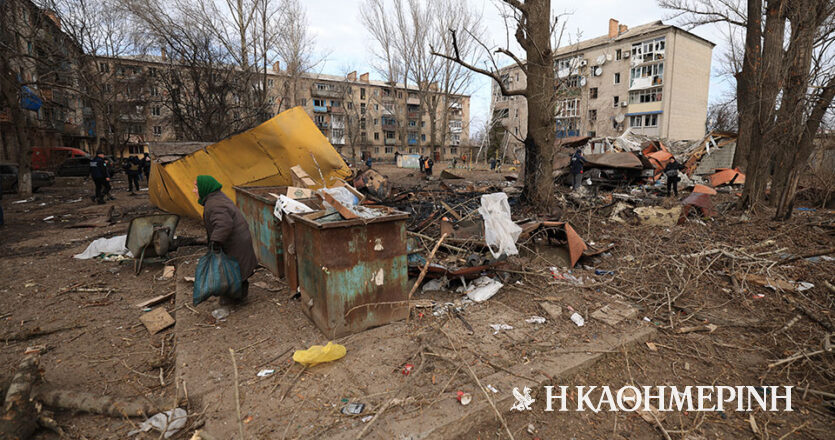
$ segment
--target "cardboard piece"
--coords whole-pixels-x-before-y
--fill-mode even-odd
[[[157,333],[171,326],[175,323],[174,319],[162,306],[140,316],[140,320],[152,335]]]
[[[294,186],[304,188],[311,188],[316,186],[315,181],[298,165],[297,165],[290,168],[292,181]]]

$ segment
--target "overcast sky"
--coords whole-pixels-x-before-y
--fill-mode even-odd
[[[369,71],[372,79],[382,79],[372,68],[372,47],[360,19],[359,9],[364,0],[304,0],[312,33],[316,36],[318,48],[327,59],[317,68],[323,73],[339,75],[355,69],[361,73]],[[668,20],[670,11],[659,8],[655,0],[593,0],[575,1],[551,0],[554,11],[572,13],[567,18],[567,30],[574,40],[579,30],[584,40],[607,34],[609,18],[614,18],[631,27],[659,20],[674,24],[674,20]],[[731,87],[727,80],[716,74],[716,64],[724,50],[723,28],[716,26],[704,26],[692,32],[715,43],[712,66],[714,73],[711,78],[710,89],[710,102],[714,101],[728,92]],[[500,42],[505,40],[505,27],[499,16],[495,0],[459,0],[469,2],[471,6],[483,14],[483,22],[487,30],[487,41]],[[470,89],[471,101],[471,121],[483,121],[487,119],[489,110],[490,80],[477,74]]]

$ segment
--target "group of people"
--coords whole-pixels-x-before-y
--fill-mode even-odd
[[[111,193],[111,179],[113,176],[113,163],[104,155],[103,151],[99,150],[90,162],[90,176],[94,183],[95,187],[95,195],[91,198],[99,204],[104,204],[106,199],[111,200],[115,199]],[[151,164],[151,159],[148,153],[144,153],[143,157],[131,156],[125,164],[124,169],[129,181],[129,190],[131,195],[136,195],[135,191],[139,191],[139,180],[144,173],[146,184],[149,180]]]
[[[419,164],[421,172],[428,176],[432,176],[432,169],[434,165],[434,160],[430,157],[421,155],[419,159]]]
[[[588,162],[582,153],[582,149],[578,148],[571,156],[569,165],[571,176],[572,191],[578,190],[582,183],[583,177],[584,165]],[[672,191],[676,198],[678,195],[678,183],[680,180],[679,171],[684,168],[673,156],[663,170],[664,177],[666,178],[666,196],[669,197]]]

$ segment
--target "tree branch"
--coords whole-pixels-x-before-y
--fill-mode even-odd
[[[497,82],[503,95],[506,96],[526,96],[526,90],[510,90],[506,87],[498,73],[477,67],[461,59],[458,49],[457,39],[455,31],[451,29],[452,41],[454,56],[451,56],[437,52],[434,48],[430,46],[431,54],[455,62],[470,70],[492,78]]]

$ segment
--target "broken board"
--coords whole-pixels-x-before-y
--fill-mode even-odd
[[[140,320],[152,335],[157,333],[171,326],[175,323],[174,319],[162,306],[140,316]]]
[[[635,317],[637,313],[636,309],[626,304],[619,302],[612,302],[595,311],[591,315],[592,318],[599,320],[611,326],[614,326],[625,319],[629,319]]]

